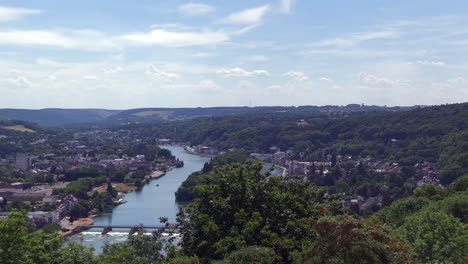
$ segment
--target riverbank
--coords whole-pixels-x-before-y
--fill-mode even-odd
[[[151,174],[146,176],[145,178],[150,179],[158,179],[166,175],[166,173],[178,167],[174,166],[173,166],[169,168],[165,171],[152,171],[152,173]]]
[[[284,178],[288,176],[288,171],[286,167],[281,166],[277,164],[271,163],[261,162],[264,164],[266,164],[272,166],[274,168],[279,168],[283,171],[282,172],[281,176]]]
[[[148,174],[148,178],[153,179],[157,179],[165,175],[167,173],[163,171],[153,171],[149,176]]]
[[[70,222],[68,218],[63,219],[60,224],[61,225],[61,229],[59,232],[60,235],[65,236],[71,236],[81,231],[82,230],[79,230],[78,226],[83,225],[92,225],[94,222],[94,218],[98,215],[91,215],[85,218],[80,218],[72,222]]]
[[[137,187],[133,185],[129,185],[124,183],[111,183],[112,186],[117,192],[122,193],[126,193],[131,192],[137,189]],[[100,192],[98,193],[106,192],[107,190],[107,184],[103,184],[99,186],[92,189],[92,191],[88,192],[88,195],[92,195],[93,192]]]
[[[217,156],[217,155],[208,154],[196,152],[194,149],[187,146],[184,146],[183,149],[187,152],[193,154],[202,156],[207,157],[213,158]]]

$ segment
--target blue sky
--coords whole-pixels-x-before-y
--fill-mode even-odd
[[[340,0],[314,1],[310,0],[218,1],[127,1],[121,0],[103,1],[0,0],[0,108],[7,108],[100,108],[121,109],[143,107],[250,106],[259,105],[345,105],[351,103],[386,105],[442,104],[468,101],[468,2],[452,0],[445,1],[427,0]]]

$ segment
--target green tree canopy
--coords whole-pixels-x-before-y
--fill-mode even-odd
[[[242,248],[254,245],[273,249],[283,263],[290,263],[290,254],[301,249],[302,244],[312,240],[316,237],[312,219],[317,219],[324,209],[321,205],[324,199],[324,190],[313,186],[309,183],[301,183],[294,180],[287,180],[261,173],[261,164],[257,163],[253,165],[245,164],[233,164],[214,168],[215,177],[208,175],[202,179],[202,184],[195,187],[196,198],[179,217],[180,226],[183,233],[182,245],[186,254],[199,256],[205,262],[209,259],[223,259],[226,254]]]
[[[413,263],[410,253],[403,242],[398,240],[391,235],[390,230],[384,226],[374,218],[364,220],[354,218],[350,216],[339,216],[335,217],[324,217],[318,220],[316,226],[318,237],[311,246],[303,252],[296,262],[298,264],[358,264],[396,263]]]
[[[398,236],[407,241],[419,261],[423,263],[468,263],[468,232],[467,225],[460,222],[457,218],[442,211],[422,210],[422,211],[408,218],[402,226],[395,230]]]

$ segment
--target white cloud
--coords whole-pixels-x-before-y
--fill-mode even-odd
[[[20,76],[21,77],[11,78],[7,78],[6,81],[13,85],[17,87],[28,88],[26,87],[31,87],[32,85],[31,81],[28,80],[28,78]]]
[[[442,67],[448,65],[445,62],[441,61],[417,61],[413,63],[416,64],[423,65],[434,66],[438,66]]]
[[[293,71],[289,71],[283,74],[283,76],[285,76],[292,77],[294,80],[299,81],[305,81],[309,80],[309,77],[303,72]]]
[[[365,41],[380,39],[389,39],[396,38],[400,35],[394,31],[376,31],[374,32],[359,32],[343,35],[345,36],[330,39],[326,39],[310,43],[306,46],[315,48],[320,47],[326,47],[335,46],[339,47],[348,46],[353,46]]]
[[[46,81],[51,81],[52,82],[57,80],[57,77],[54,75],[53,74],[49,75],[46,79]]]
[[[214,7],[206,4],[200,3],[195,3],[191,2],[178,6],[178,11],[183,14],[188,15],[193,15],[191,16],[198,15],[204,15],[215,11],[217,9]]]
[[[234,67],[236,68],[222,69],[221,69],[216,72],[227,76],[240,77],[244,77],[263,76],[270,76],[269,72],[265,70],[258,70],[248,71],[238,67]]]
[[[146,73],[152,76],[154,76],[169,80],[172,79],[176,79],[180,78],[180,75],[175,73],[167,72],[163,71],[159,69],[155,66],[151,64],[152,65],[149,65],[147,70]]]
[[[60,67],[64,66],[64,64],[50,59],[44,58],[37,58],[36,61],[37,64],[41,66],[52,67]]]
[[[294,0],[280,0],[280,10],[284,13],[290,13],[293,5],[294,4]]]
[[[253,61],[257,61],[261,62],[270,60],[270,58],[266,56],[262,55],[256,55],[248,57],[245,59]]]
[[[362,85],[367,87],[378,88],[389,88],[393,86],[399,82],[387,78],[374,75],[369,73],[363,72],[359,74],[359,79]]]
[[[95,75],[86,75],[81,78],[84,80],[96,80],[99,78]]]
[[[442,102],[454,103],[455,102],[464,102],[468,96],[468,82],[466,78],[460,76],[454,77],[446,80],[434,82],[431,83],[429,89],[424,92],[431,99],[432,99],[430,103],[436,104]]]
[[[201,80],[196,87],[198,90],[206,92],[217,92],[221,91],[221,87],[213,80],[209,79],[203,79],[205,80]]]
[[[207,45],[218,44],[223,42],[229,40],[229,36],[226,33],[218,31],[218,32],[207,31],[201,32],[173,32],[162,29],[156,29],[149,32],[138,33],[134,33],[122,36],[122,38],[128,41],[133,44],[146,45],[153,45],[173,47],[198,46],[203,45]]]
[[[113,74],[115,73],[122,72],[124,69],[120,66],[116,66],[118,67],[107,68],[102,70],[106,73]]]
[[[319,80],[327,82],[332,83],[335,81],[331,79],[326,77],[320,77]]]
[[[149,27],[152,29],[162,29],[176,31],[190,31],[194,29],[192,28],[194,27],[179,23],[164,23],[162,24],[154,24]]]
[[[16,20],[20,19],[28,15],[39,14],[43,12],[40,10],[32,9],[20,8],[8,7],[0,6],[0,22],[2,22]]]
[[[103,33],[92,30],[72,30],[64,32],[45,30],[10,30],[8,31],[0,31],[0,45],[21,45],[44,46],[65,48],[70,49],[103,50],[115,49],[118,48],[116,44],[106,37]]]
[[[270,10],[270,6],[268,4],[266,5],[244,10],[239,12],[233,13],[221,20],[221,23],[232,24],[255,24],[260,23],[265,14]]]

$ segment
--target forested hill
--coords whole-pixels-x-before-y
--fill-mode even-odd
[[[132,122],[161,122],[183,120],[187,120],[199,117],[221,116],[250,113],[282,112],[299,113],[326,113],[330,115],[355,112],[368,111],[404,111],[414,108],[413,106],[409,107],[391,107],[369,106],[354,104],[343,106],[292,106],[288,107],[278,106],[236,107],[219,107],[175,108],[144,108],[124,110],[90,109],[61,109],[53,108],[36,110],[18,109],[0,109],[0,120],[22,120],[36,123],[42,126],[48,127],[68,125],[76,125],[103,122],[109,124],[116,124]]]
[[[296,155],[302,151],[304,160],[319,160],[330,154],[370,157],[377,159],[398,162],[404,165],[412,165],[424,161],[435,162],[439,164],[441,181],[446,184],[451,182],[468,169],[468,103],[448,105],[427,107],[401,112],[392,112],[372,111],[340,115],[334,118],[321,114],[279,113],[255,113],[220,117],[202,118],[189,121],[160,124],[134,124],[123,127],[140,133],[144,137],[170,138],[195,145],[202,144],[212,146],[222,150],[233,148],[241,148],[251,152],[267,152],[271,146],[277,146],[284,150],[292,149]]]
[[[344,106],[336,106],[332,105],[322,106],[268,106],[246,107],[208,107],[186,108],[150,108],[132,109],[123,111],[106,119],[106,122],[120,123],[127,122],[140,122],[163,121],[168,121],[187,120],[199,117],[211,117],[231,115],[255,113],[273,113],[277,112],[300,113],[325,113],[332,114],[356,112],[367,111],[402,111],[414,108],[413,106],[409,107],[393,107],[371,106],[352,104]]]
[[[22,109],[0,109],[0,120],[19,120],[33,122],[46,127],[60,126],[64,125],[75,124],[91,123],[103,121],[110,116],[119,113],[121,110],[92,109],[58,109],[51,108],[47,109],[34,110]]]

